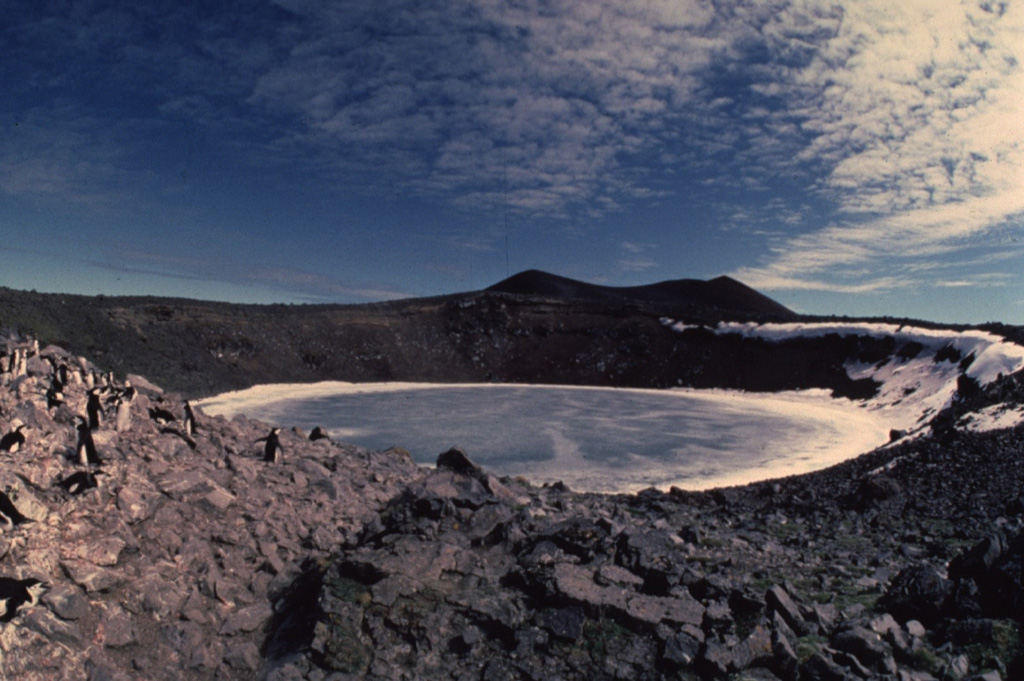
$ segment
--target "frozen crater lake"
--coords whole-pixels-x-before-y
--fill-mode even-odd
[[[845,460],[886,443],[891,425],[876,411],[818,390],[789,393],[757,394],[730,391],[652,390],[494,384],[327,383],[267,385],[211,397],[197,403],[207,414],[231,416],[240,413],[286,428],[325,427],[333,439],[379,450],[395,446],[408,450],[418,463],[433,464],[438,454],[456,445],[492,473],[524,477],[536,483],[563,481],[577,491],[632,492],[648,487],[699,489],[808,472]]]

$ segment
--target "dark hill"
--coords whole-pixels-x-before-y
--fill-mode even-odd
[[[247,387],[256,383],[325,381],[531,382],[646,387],[726,385],[754,390],[804,386],[806,379],[765,369],[779,364],[754,351],[741,353],[750,360],[740,367],[730,358],[725,369],[716,367],[719,352],[735,353],[737,349],[711,335],[683,338],[660,323],[663,317],[712,326],[720,321],[774,321],[794,319],[795,314],[740,283],[724,277],[708,282],[683,280],[620,289],[593,285],[531,270],[482,291],[361,305],[250,305],[151,297],[94,297],[17,291],[0,287],[0,327],[58,345],[120,375],[132,370],[165,387],[194,396]],[[832,358],[820,362],[830,376],[816,376],[810,385],[834,387]]]
[[[729,313],[784,318],[796,318],[795,313],[777,302],[736,280],[723,275],[709,281],[689,279],[670,280],[642,286],[624,287],[610,287],[583,282],[537,270],[526,270],[496,284],[485,290],[517,295],[575,300],[611,302],[632,302],[659,305],[670,305],[698,310],[716,310]]]

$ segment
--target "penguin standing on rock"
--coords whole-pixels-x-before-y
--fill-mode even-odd
[[[98,430],[102,424],[103,409],[99,394],[99,390],[94,388],[89,391],[86,409],[88,417],[88,425],[91,430]]]
[[[119,396],[116,401],[115,428],[117,432],[128,432],[131,428],[131,401],[123,396]]]
[[[0,621],[5,622],[12,621],[21,607],[26,605],[30,608],[38,603],[40,597],[47,587],[41,580],[35,578],[19,579],[7,577],[0,577],[0,617]]]
[[[81,421],[77,427],[78,433],[78,438],[76,448],[76,453],[79,464],[83,465],[96,465],[101,464],[91,432],[88,421],[79,415]]]
[[[58,381],[54,380],[45,392],[45,396],[47,400],[47,409],[54,409],[64,404],[64,395],[63,390]]]
[[[4,451],[10,453],[16,453],[24,445],[26,438],[22,431],[30,426],[19,424],[15,429],[0,438],[0,451]]]
[[[274,427],[266,437],[256,440],[256,442],[265,442],[264,453],[264,461],[270,463],[279,463],[283,454],[283,450],[279,439],[279,435],[282,429],[278,427]]]
[[[66,387],[70,381],[68,365],[63,361],[61,364],[57,366],[54,373],[53,382],[59,391],[63,391],[64,387]]]
[[[184,403],[184,428],[186,435],[191,436],[195,435],[196,425],[196,421],[194,412],[190,403],[187,399]]]

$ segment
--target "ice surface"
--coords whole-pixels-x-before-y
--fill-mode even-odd
[[[575,489],[606,492],[634,491],[647,487],[697,489],[801,473],[836,463],[887,442],[889,424],[878,415],[848,400],[834,400],[821,390],[758,395],[734,391],[652,390],[484,384],[359,384],[329,383],[261,386],[204,400],[198,404],[208,413],[230,415],[240,412],[287,427],[294,425],[307,430],[321,424],[337,439],[381,450],[395,445],[409,450],[420,463],[432,463],[441,451],[459,445],[476,461],[498,475],[521,475],[536,482],[563,481]]]

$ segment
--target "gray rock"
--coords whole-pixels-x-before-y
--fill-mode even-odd
[[[184,588],[156,573],[149,573],[135,582],[132,586],[132,592],[139,597],[142,608],[146,611],[154,614],[161,619],[176,618],[187,595]]]
[[[127,522],[132,523],[137,523],[146,519],[152,515],[156,499],[150,494],[141,489],[131,486],[126,486],[119,490],[117,496],[117,505],[124,515]]]
[[[261,630],[273,614],[273,610],[269,603],[257,603],[257,604],[243,608],[234,613],[227,616],[221,628],[220,633],[226,635],[234,635],[240,632],[251,632]]]
[[[21,618],[25,625],[40,634],[48,640],[68,646],[80,646],[86,641],[77,622],[60,620],[52,613],[45,609],[36,608],[29,611]]]
[[[773,659],[772,667],[783,681],[796,681],[799,677],[799,660],[788,638],[777,629],[773,629],[771,636]]]
[[[437,467],[447,469],[462,475],[477,476],[481,474],[482,470],[479,466],[472,462],[468,456],[460,449],[456,448],[452,448],[438,455],[436,463]]]
[[[257,645],[251,641],[246,641],[238,643],[229,644],[225,653],[224,659],[228,666],[241,672],[255,672],[259,667],[261,658],[259,649]]]
[[[79,589],[68,585],[61,584],[55,586],[46,592],[41,599],[43,604],[50,608],[61,619],[75,621],[90,615],[91,608],[88,599],[84,597]]]
[[[71,580],[90,593],[105,592],[123,584],[126,580],[124,574],[119,570],[99,567],[89,562],[79,560],[69,559],[60,561],[61,567]]]
[[[106,537],[97,539],[78,545],[75,550],[75,557],[97,566],[106,567],[116,566],[120,555],[127,545],[125,541],[117,537]]]
[[[136,642],[136,634],[131,615],[117,605],[106,607],[102,618],[102,639],[105,646],[112,648],[121,648],[131,645]]]
[[[838,665],[823,653],[817,652],[800,666],[799,677],[801,681],[853,681],[858,678]]]
[[[915,619],[927,624],[934,623],[942,616],[953,585],[935,569],[929,566],[920,565],[906,568],[899,573],[878,603],[901,621]]]
[[[799,608],[785,589],[780,585],[774,585],[767,590],[765,598],[769,610],[778,613],[790,628],[797,634],[801,636],[812,633],[812,628],[803,618]]]
[[[594,581],[594,572],[586,568],[564,563],[555,564],[553,575],[555,586],[560,594],[569,600],[596,611],[605,608],[625,617],[636,626],[653,627],[661,623],[672,624],[690,624],[699,626],[703,621],[704,607],[692,597],[685,598],[660,597],[634,593],[615,587],[602,587]]]
[[[659,630],[659,637],[664,640],[663,657],[666,661],[681,667],[691,667],[698,659],[706,639],[704,633],[700,628],[690,625],[685,625],[679,628],[665,627]]]
[[[840,629],[831,639],[831,643],[834,648],[849,653],[854,656],[864,665],[877,671],[893,671],[891,661],[891,650],[886,642],[875,632],[863,627],[855,625]]]
[[[967,676],[970,671],[970,662],[966,655],[961,654],[954,657],[950,660],[945,670],[945,676],[955,681],[959,681]]]
[[[537,624],[557,638],[569,641],[577,641],[583,633],[583,625],[586,618],[582,608],[576,607],[568,608],[550,608],[539,611],[537,615]]]

